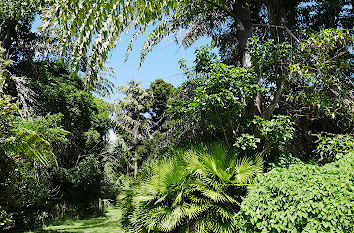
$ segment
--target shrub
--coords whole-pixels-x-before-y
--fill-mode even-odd
[[[239,203],[246,190],[248,184],[256,174],[262,170],[262,160],[259,156],[253,160],[249,158],[236,159],[236,155],[220,144],[213,144],[209,146],[203,146],[187,149],[178,149],[173,153],[173,157],[154,162],[148,165],[148,172],[144,173],[140,184],[133,189],[127,189],[133,197],[132,204],[127,206],[133,210],[125,214],[130,222],[130,232],[229,232],[235,230],[232,222],[233,216],[238,210]],[[127,194],[125,198],[131,198]],[[127,220],[126,216],[123,220]]]
[[[317,134],[318,140],[316,141],[317,145],[317,146],[314,152],[317,157],[318,161],[322,163],[331,162],[337,159],[337,160],[341,158],[343,154],[344,154],[351,150],[354,150],[354,136],[349,135],[331,134]]]
[[[304,164],[304,162],[290,153],[276,152],[278,153],[272,153],[272,156],[269,158],[265,164],[265,170],[266,172],[270,171],[275,168],[287,168],[291,165],[296,164]]]
[[[1,192],[0,202],[6,210],[12,214],[14,222],[13,226],[18,230],[24,227],[31,227],[42,224],[45,219],[41,217],[44,212],[48,212],[56,202],[57,187],[52,185],[48,177],[48,169],[40,165],[33,165],[33,163],[24,161],[17,161],[16,168],[11,171],[3,185]]]
[[[0,206],[0,230],[2,230],[6,228],[13,222],[12,215],[6,212],[7,211]]]
[[[260,133],[269,144],[270,147],[282,149],[286,144],[289,140],[293,138],[294,131],[293,124],[291,121],[289,116],[278,115],[274,115],[272,120],[266,120],[261,118],[255,115],[255,119],[251,122],[257,126],[257,128],[260,132]]]
[[[353,213],[354,187],[353,179],[354,175],[354,154],[353,152],[346,155],[340,160],[322,167],[315,165],[302,164],[290,165],[289,168],[276,168],[269,172],[259,176],[256,180],[250,192],[242,203],[240,212],[236,216],[236,221],[240,228],[240,232],[352,232],[354,226],[352,216]]]
[[[78,163],[74,168],[68,169],[63,169],[63,178],[62,182],[66,182],[66,190],[69,195],[68,200],[77,206],[81,211],[92,210],[92,208],[97,211],[98,205],[98,201],[101,196],[102,192],[103,180],[103,173],[99,161],[93,156],[88,156]]]

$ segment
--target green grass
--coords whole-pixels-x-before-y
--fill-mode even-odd
[[[71,232],[100,233],[108,233],[112,232],[113,233],[117,232],[120,233],[124,233],[119,222],[120,216],[121,218],[122,213],[120,209],[111,208],[104,216],[95,218],[91,218],[82,220],[66,220],[57,224],[47,226],[35,231],[36,233],[45,232]]]

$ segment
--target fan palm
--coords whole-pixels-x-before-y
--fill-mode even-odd
[[[215,143],[208,146],[198,146],[187,149],[178,149],[174,151],[172,158],[167,158],[149,165],[150,172],[145,174],[141,181],[141,185],[136,188],[133,200],[133,211],[128,213],[131,225],[130,232],[234,232],[234,227],[232,221],[234,215],[239,208],[240,197],[245,193],[247,186],[255,175],[262,170],[262,160],[260,157],[248,158],[247,157],[238,159],[236,154],[233,153],[220,143]]]

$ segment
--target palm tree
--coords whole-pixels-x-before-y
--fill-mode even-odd
[[[133,211],[124,214],[130,218],[130,232],[234,232],[233,217],[238,210],[242,195],[246,193],[246,188],[256,174],[262,170],[262,161],[261,157],[249,158],[239,158],[219,142],[205,146],[201,145],[185,149],[175,149],[172,158],[167,158],[148,165],[147,172],[142,175],[140,184],[135,189],[135,193],[133,197]]]

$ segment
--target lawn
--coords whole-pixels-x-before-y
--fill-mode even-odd
[[[110,208],[105,215],[105,216],[80,220],[66,220],[57,224],[46,226],[39,230],[33,231],[37,233],[44,232],[76,232],[95,233],[93,232],[102,233],[108,233],[112,232],[112,233],[116,232],[123,233],[123,231],[119,222],[119,218],[120,218],[122,213],[120,209]]]

